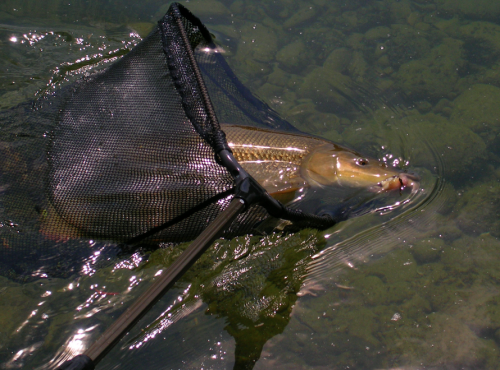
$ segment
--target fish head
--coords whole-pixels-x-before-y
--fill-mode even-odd
[[[388,191],[410,187],[414,190],[417,188],[419,179],[417,175],[402,172],[394,168],[389,167],[385,162],[375,159],[363,156],[353,151],[331,144],[316,149],[308,155],[303,166],[303,176],[310,184],[323,187],[335,185],[344,187],[361,188],[367,188],[377,192],[384,191]]]

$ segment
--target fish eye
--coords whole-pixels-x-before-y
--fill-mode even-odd
[[[365,166],[369,164],[369,161],[365,158],[360,158],[356,160],[356,164],[361,166]]]

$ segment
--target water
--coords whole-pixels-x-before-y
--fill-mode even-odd
[[[490,1],[424,1],[346,2],[314,0],[306,1],[245,2],[190,1],[184,4],[200,17],[214,34],[241,81],[301,130],[326,138],[419,173],[423,178],[420,191],[410,202],[384,210],[349,220],[323,233],[307,229],[295,234],[262,238],[244,236],[231,241],[219,241],[100,364],[98,369],[157,368],[224,368],[239,367],[302,369],[341,368],[379,369],[396,368],[497,368],[500,339],[499,267],[500,149],[498,116],[500,32],[500,6]],[[74,245],[59,240],[56,246],[67,245],[66,256],[76,249],[88,255],[82,269],[52,278],[43,272],[25,284],[2,277],[0,291],[0,360],[3,368],[54,368],[58,363],[82,351],[182,250],[167,248],[155,251],[121,252],[106,243],[91,240]],[[109,3],[102,1],[58,2],[11,1],[0,4],[0,105],[2,110],[65,86],[73,80],[108,65],[136,44],[166,11],[166,5],[158,1]],[[17,229],[6,220],[0,220],[3,228]]]

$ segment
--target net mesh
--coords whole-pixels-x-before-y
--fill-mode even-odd
[[[195,131],[182,106],[165,61],[160,34],[158,29],[134,50],[104,73],[95,77],[79,86],[65,105],[53,134],[48,157],[49,171],[47,188],[51,201],[59,215],[70,224],[89,234],[124,239],[134,237],[183,214],[209,198],[233,187],[233,180],[225,169],[215,162],[212,147]],[[201,231],[228,202],[226,198],[206,207],[200,215],[193,215],[166,229],[156,237],[177,241],[188,240]]]
[[[218,121],[241,125],[296,131],[293,127],[255,97],[238,81],[213,42],[209,33],[199,20],[180,5],[174,4],[155,30],[129,53],[104,71],[81,80],[51,99],[38,102],[35,109],[23,105],[1,116],[4,128],[0,150],[7,160],[2,163],[1,210],[3,219],[0,234],[3,255],[15,255],[15,263],[6,268],[18,273],[28,271],[33,262],[75,252],[91,238],[123,242],[146,234],[151,242],[161,241],[178,242],[194,239],[228,205],[233,196],[235,182],[229,171],[218,162],[217,152],[228,147]],[[247,233],[268,215],[263,207],[255,205],[238,217],[225,234]],[[302,216],[301,211],[289,211],[299,222]],[[59,269],[69,272],[73,270],[63,263]],[[26,135],[26,140],[19,141],[19,134]],[[205,83],[200,85],[200,75]]]

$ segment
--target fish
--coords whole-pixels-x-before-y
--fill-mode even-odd
[[[324,188],[331,187],[333,192],[335,187],[362,188],[376,192],[382,192],[394,190],[401,190],[406,187],[411,187],[414,191],[418,186],[419,177],[415,174],[403,172],[395,168],[388,167],[385,162],[364,156],[354,151],[324,139],[304,134],[282,132],[259,128],[222,124],[221,127],[227,136],[229,146],[240,165],[260,183],[271,196],[278,197],[282,194],[295,193],[301,189],[319,187]]]
[[[159,157],[158,152],[165,153],[163,139],[157,135],[143,136],[139,133],[124,144],[123,155],[114,153],[101,155],[99,151],[92,161],[83,155],[51,162],[49,176],[54,186],[48,188],[50,203],[43,214],[47,221],[43,223],[43,234],[52,238],[78,238],[84,235],[124,240],[128,240],[166,223],[205,201],[207,196],[213,196],[233,186],[229,174],[212,159],[207,158],[201,163],[189,159],[189,155],[178,156],[183,147],[169,148],[166,155]],[[416,185],[417,177],[389,167],[385,163],[361,155],[356,152],[323,139],[300,133],[293,133],[229,124],[221,124],[230,148],[240,164],[271,196],[285,204],[295,201],[298,195],[310,189],[321,188],[334,192],[340,187],[357,189],[366,188],[378,193]],[[202,214],[197,222],[189,217],[167,229],[160,231],[155,240],[168,241],[184,241],[191,240],[208,225],[210,219]],[[103,188],[101,181],[106,178],[118,179]],[[196,147],[204,148],[208,145],[199,137]],[[210,211],[213,216],[216,207],[222,207],[215,200]],[[81,166],[89,166],[85,174],[81,173]],[[186,141],[179,135],[179,144]],[[240,227],[248,229],[244,221]]]

